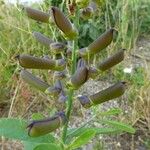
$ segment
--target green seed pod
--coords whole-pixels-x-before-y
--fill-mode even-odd
[[[62,125],[64,125],[66,123],[66,119],[67,120],[64,112],[60,112],[53,117],[40,120],[32,121],[27,127],[28,131],[28,135],[32,137],[38,137],[49,133],[56,130],[58,128]]]
[[[47,94],[53,97],[57,97],[61,92],[63,88],[62,85],[61,81],[59,80],[57,80],[54,85],[55,86],[49,87],[47,88],[45,92]]]
[[[83,107],[88,108],[93,105],[101,104],[102,103],[113,99],[119,97],[124,94],[126,87],[126,82],[119,82],[110,87],[97,93],[92,95],[88,97],[89,96],[79,96],[78,99],[82,105]]]
[[[104,71],[111,68],[112,67],[121,62],[124,58],[124,50],[126,49],[123,49],[119,51],[112,56],[108,58],[102,62],[98,64],[97,68],[102,71]]]
[[[66,62],[63,60],[62,59],[56,60],[41,58],[39,58],[28,55],[22,54],[24,55],[20,55],[16,57],[20,60],[19,61],[20,65],[25,68],[38,69],[44,69],[59,70],[57,71],[61,70],[64,70],[65,68]]]
[[[94,12],[92,7],[86,7],[88,8],[81,9],[80,14],[81,12],[81,18],[85,19],[83,20],[87,20],[91,18],[92,18]]]
[[[59,9],[60,8],[55,7],[51,7],[50,11],[51,17],[51,18],[53,21],[57,26],[64,34],[67,38],[71,40],[77,37],[78,33],[77,31],[73,26],[70,21]]]
[[[76,3],[79,8],[86,8],[89,4],[89,0],[76,0]]]
[[[35,37],[37,41],[46,46],[49,47],[52,42],[53,44],[53,41],[44,35],[39,32],[33,32],[33,36]]]
[[[92,43],[88,46],[88,52],[91,54],[95,54],[99,52],[105,48],[111,43],[113,39],[113,35],[116,30],[114,29],[110,29],[108,30],[104,33]]]
[[[34,9],[29,7],[25,7],[25,10],[28,16],[29,17],[35,20],[40,21],[46,23],[48,23],[49,22],[50,14],[43,12],[39,10]]]
[[[54,42],[56,43],[51,43],[50,46],[50,51],[51,49],[52,53],[57,54],[63,53],[65,51],[66,47],[66,45],[63,45],[65,44],[58,42]]]
[[[23,80],[33,87],[42,91],[43,92],[49,87],[49,86],[50,85],[36,77],[32,74],[26,70],[21,70],[21,71],[20,75]]]
[[[75,71],[74,75],[72,75],[69,84],[68,82],[68,86],[74,89],[77,89],[87,81],[88,77],[88,70],[84,63],[84,62],[79,61],[78,64],[78,66],[76,72]]]

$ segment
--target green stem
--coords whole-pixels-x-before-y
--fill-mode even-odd
[[[62,135],[62,139],[63,143],[65,143],[67,134],[67,130],[70,116],[72,108],[73,97],[74,91],[73,89],[69,89],[68,93],[67,108],[66,114],[67,120],[66,124],[64,126]],[[76,53],[77,45],[77,41],[73,41],[73,45],[72,58],[71,74],[72,75],[73,75],[76,69]]]

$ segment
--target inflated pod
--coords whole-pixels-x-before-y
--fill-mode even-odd
[[[32,74],[26,70],[21,70],[21,71],[20,75],[23,80],[30,85],[35,88],[42,91],[43,93],[49,86],[49,84],[43,81]]]
[[[65,68],[66,63],[64,59],[60,59],[56,60],[41,58],[35,57],[30,55],[22,54],[23,55],[18,55],[17,57],[21,66],[25,68],[38,69],[44,69],[59,70],[57,71],[61,70],[64,70]]]
[[[49,22],[50,14],[44,12],[39,10],[28,7],[25,7],[25,10],[27,14],[27,16],[35,20],[40,21],[46,23],[48,23]]]
[[[88,55],[95,54],[99,52],[105,48],[112,42],[113,38],[114,32],[118,32],[114,29],[112,28],[110,29],[105,32],[98,38],[92,43],[87,47],[85,48],[80,49],[78,53],[79,53],[79,56],[84,57],[88,57]]]
[[[58,128],[66,123],[66,119],[67,120],[64,112],[60,112],[58,113],[54,116],[53,117],[40,120],[36,120],[31,122],[27,127],[28,131],[28,135],[32,137],[38,137],[49,133],[56,130]]]
[[[50,46],[50,51],[51,49],[52,53],[57,54],[63,53],[65,51],[66,47],[66,45],[63,45],[65,44],[58,42],[54,42],[56,43],[51,43]]]
[[[53,7],[50,8],[50,12],[51,18],[56,25],[64,34],[67,38],[71,40],[77,37],[78,33],[77,31],[71,23],[69,19],[62,13],[64,12],[61,12],[59,8],[53,6]]]
[[[93,105],[101,104],[102,103],[113,99],[119,97],[124,94],[124,93],[126,89],[126,82],[119,82],[117,83],[112,86],[111,86],[108,88],[99,92],[88,97],[89,96],[79,96],[78,99],[82,105],[83,107],[88,108]]]
[[[70,82],[68,84],[69,87],[75,89],[77,89],[88,80],[88,70],[86,66],[84,61],[83,61],[81,58],[78,62],[77,68],[75,72],[71,77]]]
[[[112,67],[121,62],[124,58],[124,53],[125,49],[123,49],[119,51],[112,56],[108,58],[102,62],[97,65],[97,68],[102,71],[104,71],[111,68]]]
[[[52,42],[53,44],[53,41],[44,35],[39,32],[33,32],[33,35],[37,41],[46,46],[49,47]]]

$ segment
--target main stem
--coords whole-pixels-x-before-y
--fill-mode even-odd
[[[67,108],[66,113],[67,121],[65,125],[64,126],[63,130],[62,139],[63,143],[65,143],[67,134],[67,130],[70,116],[72,108],[73,97],[74,91],[73,89],[69,89],[68,93]],[[71,71],[71,75],[73,75],[76,69],[76,54],[77,44],[77,40],[74,40],[72,43],[73,47],[72,56],[72,62]]]

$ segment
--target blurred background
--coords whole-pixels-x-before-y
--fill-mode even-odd
[[[119,31],[116,40],[109,47],[97,56],[101,60],[117,51],[118,49],[123,48],[127,49],[126,54],[126,58],[123,62],[104,74],[103,74],[95,81],[89,81],[80,89],[79,93],[90,93],[94,92],[120,80],[124,80],[128,82],[129,86],[125,95],[117,101],[115,100],[94,108],[88,111],[83,109],[79,104],[75,102],[74,107],[72,121],[73,124],[78,124],[85,121],[91,117],[91,115],[113,108],[118,108],[122,110],[122,112],[113,118],[133,125],[137,130],[134,135],[124,134],[115,136],[113,135],[96,137],[98,138],[93,141],[92,149],[97,150],[146,150],[150,149],[150,0],[99,0],[99,4],[97,8],[97,13],[89,21],[81,20],[79,30],[80,35],[79,40],[79,48],[85,47],[94,40],[108,28],[113,27]],[[53,39],[55,37],[60,41],[64,41],[57,29],[55,31],[55,35],[53,35],[51,26],[48,24],[43,24],[32,20],[28,18],[23,10],[23,6],[27,5],[40,10],[47,11],[51,5],[60,6],[62,2],[62,0],[0,0],[0,117],[13,117],[30,119],[33,113],[41,113],[46,116],[47,116],[57,111],[62,106],[57,106],[54,101],[49,100],[45,95],[32,88],[22,81],[19,76],[20,68],[17,61],[15,60],[15,56],[23,53],[38,56],[49,55],[49,49],[38,43],[32,36],[32,31],[38,31]],[[7,150],[11,149],[20,150],[22,149],[22,145],[16,141],[2,140],[0,143],[1,147],[3,146]],[[32,71],[50,84],[52,84],[52,78],[48,71]],[[64,9],[66,14],[68,9]],[[88,149],[86,146],[84,149]]]

